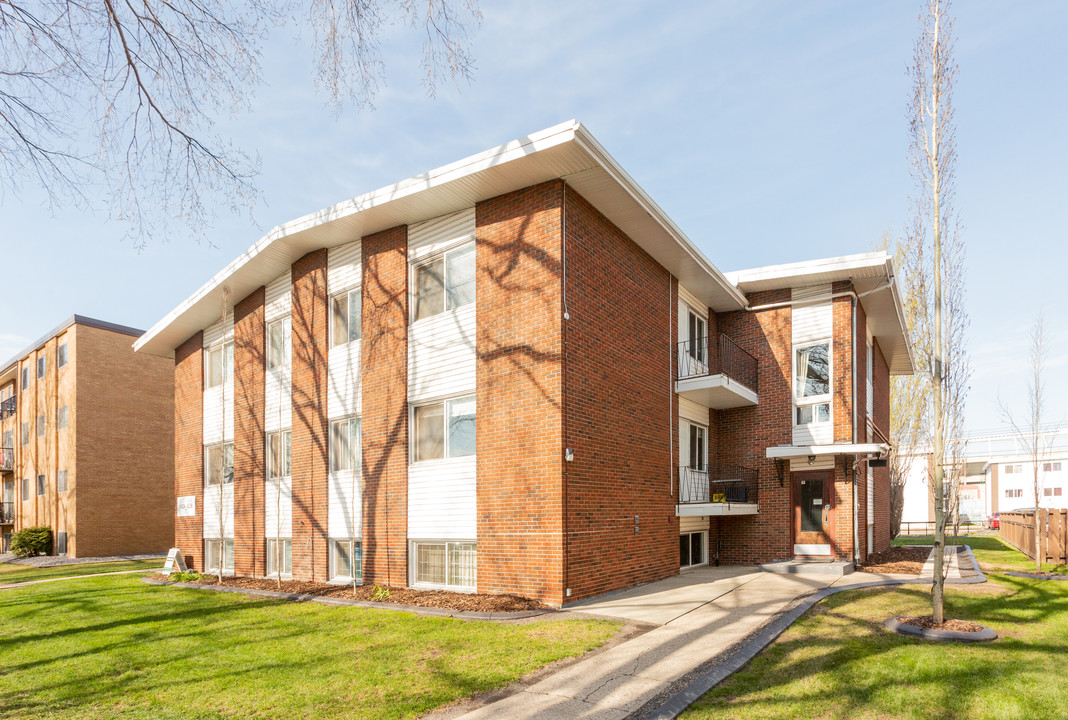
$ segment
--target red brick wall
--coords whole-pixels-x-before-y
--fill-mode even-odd
[[[566,580],[574,600],[659,579],[678,572],[678,527],[672,481],[677,456],[672,444],[679,423],[673,383],[677,334],[677,290],[670,274],[570,187],[566,193],[567,304],[571,319],[565,323],[564,443],[574,450],[575,460],[564,465],[567,573]]]
[[[561,415],[562,397],[561,214],[564,184],[555,180],[476,204],[476,295],[478,303],[476,341],[478,587],[481,592],[513,592],[552,603],[562,603],[565,597],[563,543],[563,441]]]
[[[408,442],[407,368],[408,302],[407,225],[362,238],[362,322],[361,365],[362,401],[362,466],[363,560],[364,582],[407,586],[407,488]]]
[[[833,348],[832,418],[834,423],[834,442],[845,443],[854,442],[854,418],[852,350],[853,346],[853,297],[846,295],[832,300],[833,330],[832,344]],[[852,457],[848,472],[843,470],[841,457],[836,456],[834,512],[835,536],[832,543],[832,552],[840,558],[852,559],[853,547],[854,474],[857,487],[866,483],[864,465],[855,470],[851,467]],[[832,287],[832,292],[840,292],[852,289],[848,282],[837,282]],[[861,546],[866,542],[866,526],[856,527]],[[862,498],[858,497],[857,509],[863,513]],[[857,384],[856,389],[858,396],[864,393],[864,387]],[[858,334],[862,333],[864,328],[857,323]],[[862,362],[863,358],[858,356],[857,361],[858,367]]]
[[[889,437],[890,417],[890,380],[888,364],[876,340],[873,368],[874,385],[873,390],[873,418],[876,428],[881,431],[884,437]],[[891,539],[890,534],[890,467],[875,468],[874,474],[875,488],[875,524],[874,533],[875,551],[879,552],[889,547]]]
[[[710,534],[710,555],[715,552],[717,535],[721,545],[720,564],[761,562],[792,557],[792,495],[789,466],[785,468],[781,487],[775,462],[765,458],[766,447],[792,443],[792,401],[791,392],[792,312],[789,305],[755,312],[742,311],[718,314],[718,329],[756,357],[759,365],[758,387],[759,405],[712,412],[717,416],[716,458],[719,462],[758,469],[760,514],[713,519]],[[790,289],[752,293],[748,299],[752,306],[780,303],[791,299]]]
[[[234,306],[234,383],[234,565],[236,574],[262,576],[266,573],[264,531],[265,474],[265,434],[264,430],[266,353],[264,304],[266,288],[260,287]]]
[[[307,254],[292,265],[292,418],[291,441],[292,514],[292,567],[294,578],[327,581],[327,473],[328,451],[327,397],[328,322],[327,291],[327,249],[322,249]]]
[[[196,505],[194,517],[175,517],[175,544],[182,552],[189,567],[198,570],[204,570],[203,559],[203,390],[204,386],[203,333],[197,332],[175,350],[174,386],[175,402],[175,497],[194,496]]]

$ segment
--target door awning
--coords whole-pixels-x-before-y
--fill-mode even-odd
[[[884,456],[889,453],[890,447],[887,443],[836,443],[838,444],[791,446],[776,446],[766,448],[766,458],[779,459],[788,459],[817,456],[836,455],[871,455]]]

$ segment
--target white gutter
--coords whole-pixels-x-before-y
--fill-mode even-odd
[[[766,448],[766,458],[773,459],[779,458],[784,459],[800,458],[804,457],[846,454],[885,456],[890,450],[890,446],[885,443],[839,443],[837,444],[794,446],[776,446]]]

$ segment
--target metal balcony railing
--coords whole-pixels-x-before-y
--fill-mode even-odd
[[[754,469],[735,465],[720,464],[705,468],[679,467],[679,504],[706,503],[746,504],[750,505],[758,503],[758,473]]]
[[[704,337],[680,342],[678,352],[678,380],[703,376],[721,374],[745,386],[754,392],[758,392],[758,362],[755,357],[743,349],[726,334],[721,333],[715,337]]]
[[[14,524],[14,502],[2,502],[0,505],[0,524]]]
[[[0,402],[0,421],[4,420],[15,415],[17,404],[16,396],[13,396]]]
[[[14,448],[2,447],[0,450],[0,472],[12,472],[14,468]]]

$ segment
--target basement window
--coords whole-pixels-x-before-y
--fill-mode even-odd
[[[473,541],[432,541],[421,540],[412,542],[413,574],[413,585],[474,591],[477,584],[477,544]]]
[[[330,540],[330,566],[329,570],[331,581],[362,582],[362,541],[347,538]]]
[[[220,568],[219,564],[221,559],[222,565],[221,571],[225,574],[232,574],[234,569],[234,541],[230,539],[222,540],[217,538],[211,539],[206,538],[204,542],[205,550],[204,560],[205,572],[219,572]]]
[[[267,539],[266,543],[267,565],[267,573],[269,577],[277,577],[280,566],[282,576],[291,576],[292,570],[292,543],[290,538],[280,538],[278,539]]]

